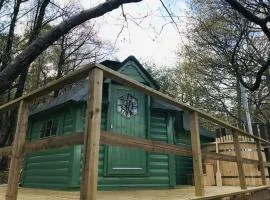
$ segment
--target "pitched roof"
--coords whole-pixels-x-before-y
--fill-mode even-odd
[[[173,105],[160,101],[161,100],[152,99],[151,106],[152,108],[165,110],[178,111],[182,111],[181,109]]]
[[[31,112],[30,115],[33,115],[38,113],[49,109],[68,102],[73,102],[86,101],[87,97],[88,89],[88,80],[84,80],[78,84],[75,84],[71,86],[71,90],[70,88],[67,92],[64,92],[60,95],[46,103],[37,105]]]
[[[132,61],[136,63],[136,64],[140,69],[147,77],[152,83],[156,88],[158,91],[160,88],[160,87],[157,81],[154,79],[153,78],[149,73],[136,58],[136,57],[132,55],[128,57],[121,63],[121,66],[124,66],[128,61]]]
[[[113,70],[118,71],[121,66],[123,66],[120,64],[122,63],[118,61],[106,60],[105,61],[101,61],[103,62],[99,63]]]
[[[87,100],[88,86],[88,80],[84,80],[78,84],[72,84],[71,89],[46,103],[38,105],[33,110],[30,115],[33,115],[57,106],[68,102],[74,102],[85,101]],[[122,62],[116,61],[106,60],[100,63],[111,69],[117,71],[129,61],[134,61],[136,64],[149,79],[154,85],[156,88],[160,88],[158,84],[152,77],[143,67],[139,62],[134,56],[130,56],[127,58]],[[174,106],[158,100],[152,99],[152,103],[151,107],[155,109],[169,110],[176,111],[180,111],[180,109]]]
[[[99,63],[113,70],[117,71],[128,62],[131,61],[133,61],[146,76],[151,82],[155,87],[155,89],[159,90],[160,88],[159,84],[158,83],[149,73],[136,58],[135,56],[131,55],[128,57],[123,61],[122,62],[118,61],[106,60]]]

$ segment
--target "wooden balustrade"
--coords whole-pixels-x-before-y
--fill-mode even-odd
[[[241,149],[239,141],[239,138],[237,132],[234,130],[232,130],[233,141],[234,145],[234,149],[236,156],[237,161],[236,161],[238,169],[238,174],[240,182],[240,185],[241,189],[247,189],[247,187],[246,183],[244,170],[243,161],[241,153]]]
[[[0,148],[0,156],[11,155],[11,164],[9,172],[8,185],[6,195],[6,200],[17,200],[18,186],[21,164],[24,153],[68,146],[80,144],[84,144],[84,161],[81,185],[81,200],[96,200],[98,172],[99,148],[99,144],[109,144],[123,146],[131,148],[140,148],[152,152],[168,153],[173,154],[193,157],[193,163],[195,182],[195,190],[196,196],[204,196],[204,188],[202,174],[202,158],[235,162],[237,163],[241,188],[246,189],[245,177],[243,167],[243,163],[259,164],[262,176],[262,183],[266,186],[266,179],[264,171],[264,167],[270,167],[270,162],[263,162],[261,144],[265,144],[270,145],[270,142],[258,137],[249,134],[244,131],[237,128],[210,115],[185,104],[181,103],[166,95],[119,73],[105,67],[99,64],[87,65],[72,73],[26,95],[0,106],[0,112],[6,111],[12,108],[19,106],[17,125],[13,145],[8,147]],[[160,142],[100,131],[102,93],[103,76],[124,85],[138,90],[146,94],[182,109],[190,113],[190,122],[192,149]],[[89,76],[89,88],[87,104],[85,132],[66,136],[61,136],[30,142],[25,141],[27,131],[28,117],[28,106],[30,102],[36,98],[55,90],[85,78]],[[199,125],[199,117],[204,118],[220,126],[231,130],[233,134],[233,139],[236,156],[225,155],[218,153],[211,153],[201,152]],[[240,149],[239,136],[244,136],[250,138],[256,142],[258,155],[259,160],[254,160],[242,158]]]

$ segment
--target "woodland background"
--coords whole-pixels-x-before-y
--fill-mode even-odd
[[[168,9],[167,1],[158,1],[167,13],[167,17],[170,21],[169,25],[174,26],[176,31],[185,35],[186,40],[185,45],[181,44],[175,53],[177,58],[173,66],[162,66],[158,63],[154,63],[150,58],[141,62],[160,84],[163,92],[183,102],[207,112],[241,128],[246,128],[246,121],[241,94],[240,83],[246,91],[252,123],[270,124],[270,31],[269,27],[270,19],[270,0],[189,0],[188,19],[185,25],[179,23],[179,16],[177,16]],[[81,64],[99,62],[108,58],[115,50],[113,41],[102,41],[97,30],[91,19],[97,18],[115,9],[121,9],[123,21],[127,26],[120,26],[119,35],[124,28],[128,29],[128,23],[139,23],[140,19],[130,17],[129,10],[125,10],[124,3],[137,3],[142,0],[109,0],[89,9],[85,9],[75,0],[68,1],[64,4],[54,0],[0,0],[0,105],[8,102],[44,85],[53,80],[58,79],[70,72],[79,68]],[[0,114],[0,147],[6,146],[12,143],[17,113],[16,109]],[[39,104],[57,96],[63,91],[55,91],[47,96],[39,98],[34,104]],[[4,170],[7,166],[7,158],[1,158],[0,168]],[[184,33],[179,32],[179,26],[185,26]],[[209,128],[215,128],[208,124],[203,124]],[[117,42],[117,37],[111,39]],[[163,24],[165,29],[167,24]],[[180,40],[175,42],[180,44]]]

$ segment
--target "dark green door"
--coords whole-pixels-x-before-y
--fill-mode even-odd
[[[126,135],[144,138],[146,137],[146,117],[147,99],[145,95],[135,90],[120,86],[116,85],[112,85],[110,106],[110,110],[109,131]],[[108,175],[145,175],[147,171],[147,153],[143,150],[131,149],[115,146],[108,146]]]

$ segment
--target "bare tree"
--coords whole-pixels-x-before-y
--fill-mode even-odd
[[[94,29],[94,26],[86,23],[86,24],[80,26],[69,33],[61,37],[53,46],[54,52],[57,54],[52,54],[52,59],[54,68],[56,72],[56,79],[58,79],[65,75],[69,72],[74,70],[83,63],[92,63],[97,62],[103,59],[107,55],[113,51],[112,46],[100,40],[97,35]],[[54,92],[54,96],[57,96],[59,91],[58,90]]]
[[[241,95],[239,82],[243,82],[248,89],[255,89],[255,85],[254,80],[258,80],[258,76],[264,77],[265,74],[257,75],[264,66],[267,61],[269,53],[269,42],[267,38],[263,36],[257,28],[253,26],[250,21],[241,18],[239,13],[230,8],[226,2],[222,1],[193,1],[191,13],[190,12],[189,28],[186,35],[189,39],[189,44],[182,49],[184,53],[183,59],[187,61],[191,67],[195,68],[197,73],[205,77],[199,81],[202,88],[214,99],[221,105],[219,107],[220,111],[229,116],[233,123],[236,119],[238,125],[242,127],[243,121],[243,115],[241,105]],[[264,99],[266,85],[266,81],[263,77],[255,91],[250,90],[249,99],[252,111],[257,113],[256,119],[267,119],[264,115],[267,112],[261,110],[263,105],[254,100]]]
[[[263,33],[268,39],[269,42],[270,40],[270,30],[268,24],[270,21],[270,2],[261,0],[257,1],[247,1],[227,0],[223,0],[225,1],[236,11],[241,14],[242,18],[246,19],[247,21],[251,22],[250,26],[251,26],[259,32]],[[270,63],[270,56],[266,56],[268,57],[266,59],[261,61],[261,66],[259,70],[257,71],[256,78],[253,84],[247,84],[243,79],[240,73],[238,73],[238,77],[241,83],[247,88],[253,91],[259,88],[262,78],[262,77],[267,69],[269,69]]]
[[[53,1],[49,0],[27,1],[18,0],[16,1],[4,1],[2,9],[4,9],[4,3],[8,3],[9,6],[13,5],[14,9],[12,13],[6,8],[6,14],[3,14],[3,18],[11,14],[12,18],[10,21],[1,21],[0,25],[4,23],[2,33],[3,37],[0,37],[0,42],[7,45],[2,45],[1,52],[6,53],[1,57],[5,58],[1,63],[0,75],[5,82],[0,86],[6,85],[1,90],[1,99],[4,102],[12,98],[16,98],[22,95],[25,89],[31,88],[32,83],[26,82],[27,76],[30,81],[34,76],[37,83],[34,83],[35,87],[42,85],[53,78],[58,78],[64,75],[70,70],[74,70],[78,65],[86,60],[93,61],[101,57],[106,52],[101,50],[104,44],[98,40],[94,31],[93,26],[81,25],[81,24],[89,19],[100,16],[118,7],[123,3],[129,3],[134,1],[114,1],[106,2],[94,8],[75,14],[80,9],[75,9],[74,5],[61,7]],[[0,115],[0,136],[0,146],[8,145],[12,141],[14,129],[13,123],[16,121],[16,109]],[[25,30],[23,35],[16,35],[15,28],[21,18],[25,18],[26,15],[30,16]],[[53,66],[58,72],[56,77],[48,77],[46,70],[50,64],[56,64]],[[54,55],[54,63],[48,61],[48,55],[41,54],[49,47],[50,56]],[[49,23],[61,16],[63,20],[59,25],[51,26]],[[6,159],[1,159],[1,167],[5,167]],[[42,83],[39,83],[41,75],[43,76]],[[20,5],[27,2],[28,7]],[[57,46],[58,48],[59,55],[55,52]],[[31,72],[29,78],[28,76],[29,68]],[[51,11],[53,6],[56,11]],[[9,32],[6,31],[6,27],[9,28]],[[15,95],[11,92],[15,89]],[[32,71],[36,66],[37,70]],[[73,29],[80,26],[78,29]],[[34,71],[38,73],[33,74]],[[36,58],[38,59],[33,63]],[[46,9],[49,7],[49,11]]]
[[[2,92],[8,89],[12,84],[17,77],[46,49],[56,41],[62,36],[67,33],[73,28],[83,23],[88,20],[99,17],[117,8],[123,4],[135,2],[139,2],[142,0],[109,0],[94,7],[83,11],[69,18],[53,28],[52,30],[36,39],[29,45],[15,58],[0,72],[0,82],[3,83],[0,87],[0,91]]]

